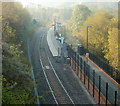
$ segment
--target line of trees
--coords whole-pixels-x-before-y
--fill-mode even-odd
[[[83,5],[76,5],[73,10],[73,13],[71,18],[67,24],[67,31],[69,31],[69,35],[70,34],[73,36],[77,36],[78,40],[79,38],[79,43],[83,44],[86,48],[86,42],[87,30],[87,26],[90,25],[93,27],[88,29],[89,49],[90,50],[95,54],[96,54],[99,56],[108,60],[110,65],[114,67],[115,69],[119,69],[118,65],[119,61],[118,58],[118,54],[120,51],[120,50],[118,47],[118,45],[120,45],[118,42],[118,33],[120,30],[119,28],[118,30],[118,20],[117,13],[118,15],[117,11],[115,15],[115,13],[111,13],[108,11],[102,9],[102,11],[93,12],[87,7]]]
[[[24,47],[26,47],[25,44],[26,46],[27,37],[32,35],[34,33],[35,29],[33,26],[34,26],[32,22],[32,18],[26,8],[23,8],[21,4],[16,2],[3,2],[2,5],[2,15],[1,19],[2,23],[2,50],[3,48],[2,57],[2,71],[3,75],[2,80],[2,103],[5,104],[33,104],[35,103],[35,99],[33,87],[33,82],[31,77],[31,73],[32,67],[30,63],[28,61],[26,52]]]

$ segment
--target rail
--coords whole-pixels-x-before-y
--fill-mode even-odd
[[[99,71],[92,67],[91,67],[89,63],[90,63],[88,59],[83,56],[78,53],[80,52],[76,52],[70,47],[72,46],[68,46],[68,56],[70,59],[70,64],[73,69],[76,73],[80,79],[85,85],[90,93],[95,99],[98,103],[99,104],[114,104],[114,105],[118,104],[120,95],[119,96],[117,85],[115,85],[115,88],[111,83],[106,81],[104,77],[101,75]]]
[[[47,53],[46,48],[45,46],[44,48],[44,52],[42,55],[42,51],[39,50],[39,55],[40,53],[39,58],[39,60],[41,64],[44,75],[46,79],[48,85],[53,97],[56,104],[58,105],[62,103],[64,104],[71,103],[74,105],[74,103],[72,99],[65,88],[58,76],[55,69],[54,68],[50,59]],[[40,46],[42,47],[44,43],[43,40],[45,40],[44,37],[45,39],[45,34],[41,39],[41,41]],[[46,64],[50,66],[50,70],[49,71],[45,71],[45,68],[44,67]],[[59,95],[59,91],[61,91],[61,89],[64,93],[64,95],[61,95],[61,92]],[[53,79],[54,76],[55,80],[54,81],[52,80],[51,82],[51,78]],[[43,57],[45,56],[44,60],[42,60],[44,59],[41,57]],[[55,89],[55,85],[56,87],[58,89]],[[46,60],[46,61],[47,62],[43,61]]]

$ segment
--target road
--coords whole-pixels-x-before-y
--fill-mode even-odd
[[[95,104],[95,102],[92,97],[84,86],[80,81],[76,75],[72,70],[68,64],[60,63],[56,62],[56,58],[53,57],[48,46],[47,39],[47,32],[50,30],[46,28],[42,28],[38,30],[35,35],[30,38],[32,39],[29,39],[30,55],[31,61],[32,61],[33,69],[34,74],[37,88],[38,94],[40,99],[43,104]]]

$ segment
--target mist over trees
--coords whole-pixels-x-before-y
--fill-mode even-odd
[[[89,15],[90,17],[91,11],[88,9],[89,8],[83,5],[76,5],[74,9],[73,8],[72,16],[69,22],[69,26],[71,26],[70,29],[72,32],[72,33],[76,33],[79,32],[81,27],[88,17]]]
[[[2,15],[1,19],[2,23],[2,41],[3,53],[2,51],[3,56],[2,60],[2,64],[3,80],[2,78],[3,84],[2,90],[3,94],[2,96],[3,96],[2,100],[3,104],[34,104],[35,102],[34,88],[34,84],[32,80],[31,75],[32,66],[28,60],[27,51],[27,39],[32,36],[33,36],[35,31],[40,27],[50,27],[51,24],[55,18],[58,20],[66,20],[70,19],[71,13],[72,12],[66,9],[60,9],[48,8],[48,9],[41,7],[41,5],[34,6],[33,8],[24,8],[20,3],[16,2],[3,2],[2,5]],[[63,15],[64,17],[61,16]]]
[[[16,2],[3,2],[2,5],[2,19],[1,17],[2,25],[2,49],[3,47],[2,55],[2,71],[3,77],[2,82],[3,80],[2,93],[2,100],[3,104],[31,104],[35,103],[35,99],[33,87],[33,82],[31,76],[31,64],[28,62],[27,55],[25,50],[26,46],[27,36],[29,36],[35,32],[28,33],[32,26],[31,17],[28,11],[24,8],[23,8],[21,4]]]
[[[49,8],[45,8],[43,7],[39,4],[40,5],[33,5],[32,4],[33,8],[32,7],[28,7],[28,9],[31,15],[33,15],[33,19],[34,18],[38,21],[39,21],[41,26],[47,26],[47,27],[52,23],[53,23],[56,18],[56,21],[63,23],[67,23],[65,22],[68,21],[70,18],[72,14],[72,8],[60,8],[62,9],[47,7]]]
[[[114,67],[116,69],[118,69],[118,62],[119,64],[118,57],[118,52],[120,51],[118,48],[118,30],[119,32],[118,25],[118,5],[117,3],[113,3],[109,2],[111,3],[84,3],[81,5],[75,5],[72,9],[72,7],[61,9],[51,8],[47,9],[51,11],[48,11],[49,15],[48,17],[51,17],[50,20],[51,21],[55,19],[55,18],[64,25],[61,27],[62,35],[65,36],[66,40],[70,43],[70,42],[74,44],[75,46],[78,42],[79,43],[83,44],[84,47],[86,47],[86,40],[87,28],[85,28],[89,25],[91,25],[93,27],[88,29],[89,39],[88,37],[89,43],[89,50],[100,57],[108,60],[110,65]],[[113,7],[110,6],[113,5]]]
[[[35,102],[35,98],[33,92],[33,82],[31,77],[31,73],[32,67],[30,63],[27,58],[27,38],[28,38],[33,35],[37,28],[41,27],[45,27],[49,28],[54,21],[55,20],[58,22],[62,23],[61,30],[62,36],[64,36],[67,41],[75,45],[79,43],[82,44],[86,49],[86,37],[87,31],[86,27],[91,24],[92,28],[89,28],[88,32],[89,36],[88,35],[89,50],[93,52],[95,54],[99,56],[108,60],[110,65],[114,67],[116,69],[120,70],[118,63],[120,63],[119,54],[120,50],[119,48],[120,44],[119,39],[118,32],[120,32],[120,28],[118,24],[120,21],[117,15],[118,12],[115,4],[110,10],[105,4],[97,4],[98,6],[95,4],[75,5],[77,6],[66,8],[45,8],[40,5],[36,5],[32,7],[23,8],[23,7],[20,3],[14,2],[3,2],[2,5],[2,17],[0,18],[2,22],[2,45],[3,49],[2,53],[3,55],[2,59],[3,85],[3,101],[2,99],[3,104],[34,104]]]

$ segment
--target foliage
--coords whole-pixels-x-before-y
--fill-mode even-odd
[[[5,79],[7,78],[3,78],[3,86],[2,90],[3,96],[2,100],[3,104],[33,104],[34,102],[34,100],[32,94],[31,96],[29,92],[21,87],[22,88],[18,87],[17,88],[17,83],[16,82],[12,83],[14,82],[10,83]]]
[[[110,26],[111,20],[114,17],[111,14],[105,11],[101,11],[103,12],[99,12],[89,17],[84,24],[81,29],[80,38],[80,40],[82,40],[84,45],[86,46],[86,40],[87,32],[86,34],[87,30],[87,26],[90,25],[92,26],[92,28],[88,28],[88,37],[89,49],[93,51],[96,54],[98,54],[102,56],[105,54],[105,51],[108,47],[107,48],[108,44],[108,31]]]
[[[33,27],[36,25],[33,25],[31,17],[29,13],[26,8],[23,8],[21,4],[17,2],[3,2],[2,5],[2,14],[3,12],[2,16],[3,18],[2,22],[3,26],[6,26],[9,22],[9,24],[12,28],[13,29],[17,32],[15,32],[16,36],[15,35],[16,39],[16,43],[23,42],[22,47],[25,47],[26,39],[28,37],[32,35],[33,35],[34,31],[36,27]]]
[[[87,27],[87,26],[91,25],[93,27],[89,28],[88,29],[88,49],[92,51],[95,54],[99,56],[108,60],[110,65],[117,69],[120,69],[118,63],[119,65],[120,61],[119,56],[118,56],[120,51],[119,46],[120,44],[118,34],[118,29],[120,25],[119,24],[120,22],[116,14],[110,13],[109,11],[105,11],[102,7],[102,11],[100,11],[92,12],[92,14],[86,15],[86,17],[84,21],[81,17],[83,16],[84,19],[86,13],[89,12],[88,8],[81,10],[82,7],[83,9],[83,5],[80,9],[80,5],[74,8],[73,14],[71,19],[67,25],[67,33],[69,33],[69,35],[67,37],[72,39],[70,35],[75,36],[73,35],[77,35],[78,38],[81,44],[86,47]],[[75,41],[77,45],[78,42]],[[116,10],[112,10],[115,11],[116,13]],[[85,11],[85,14],[81,14],[84,13]]]
[[[59,20],[61,20],[61,23],[65,23],[71,18],[72,14],[72,9],[70,8],[63,8],[65,9],[61,9],[59,13],[60,15]]]
[[[73,33],[79,32],[81,27],[88,17],[89,15],[90,17],[91,11],[88,9],[89,8],[83,5],[76,5],[74,9],[73,10],[72,16],[69,23],[70,29],[72,32]]]
[[[2,41],[3,43],[2,47],[3,46],[2,66],[3,76],[3,104],[31,104],[35,103],[35,100],[33,94],[33,84],[34,86],[31,76],[31,64],[30,64],[25,56],[25,52],[22,46],[24,42],[25,45],[27,38],[28,34],[32,33],[34,31],[30,32],[30,21],[31,19],[29,14],[26,9],[22,7],[23,6],[18,3],[10,2],[6,2],[4,3],[3,4],[3,15],[2,19],[3,23],[2,29],[3,27],[3,31],[2,33],[3,37]],[[23,42],[23,43],[21,42],[22,40]]]
[[[117,70],[118,68],[118,29],[116,28],[112,28],[112,30],[107,33],[109,33],[108,38],[108,53],[106,53],[105,57],[108,59],[112,66],[114,66]]]
[[[82,40],[83,45],[86,46],[86,37],[87,33],[85,32],[87,32],[86,28],[89,24],[90,25],[93,27],[88,29],[88,36],[89,49],[95,53],[96,54],[102,57],[102,58],[106,58],[109,61],[110,65],[111,65],[117,69],[118,69],[118,19],[117,19],[111,14],[105,11],[101,11],[89,17],[82,27],[81,30],[80,37],[79,35],[81,42]]]
[[[28,7],[28,9],[31,15],[35,14],[34,15],[33,18],[34,16],[33,20],[34,18],[39,24],[39,26],[45,26],[51,19],[51,15],[52,17],[50,10],[48,9],[50,11],[47,11],[47,9],[42,7],[41,5],[35,5],[36,8],[32,7]],[[34,4],[33,3],[33,5],[34,5]],[[34,9],[33,10],[33,8],[34,8]]]
[[[34,10],[32,7],[28,7],[28,9],[31,15],[35,14],[34,15],[34,17],[40,24],[38,25],[43,26],[50,26],[51,24],[52,23],[53,23],[56,18],[56,20],[57,22],[66,23],[66,20],[67,22],[70,18],[72,13],[71,9],[72,10],[71,8],[66,8],[62,9],[61,7],[61,9],[48,7],[49,8],[45,8],[40,5],[35,5],[35,6]]]
[[[23,33],[27,25],[29,24],[30,20],[30,16],[26,9],[22,7],[22,5],[16,2],[11,2],[13,3],[7,2],[3,2],[2,5],[3,18],[4,20],[3,19],[3,25],[6,23],[4,21],[5,21],[9,22],[12,27],[16,30],[18,31],[16,33],[20,35],[18,36],[22,36]]]

